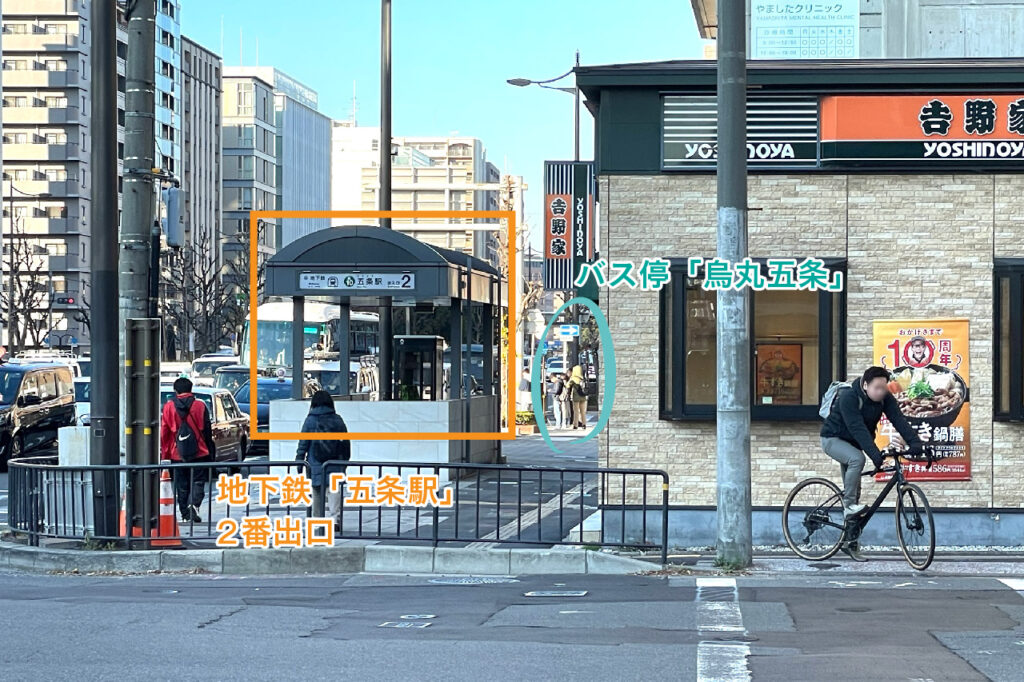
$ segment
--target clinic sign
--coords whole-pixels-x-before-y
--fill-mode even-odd
[[[822,98],[822,164],[829,165],[862,161],[875,163],[880,161],[959,165],[981,162],[1004,164],[1024,161],[1024,93],[1010,94],[975,93],[950,95],[941,94],[905,95],[836,96]]]
[[[931,319],[903,321],[874,321],[874,363],[891,371],[889,390],[896,398],[902,413],[921,438],[929,443],[942,459],[934,463],[929,471],[922,463],[908,462],[905,467],[908,478],[920,480],[971,480],[970,417],[969,321],[965,319]],[[902,447],[901,437],[883,415],[876,441],[880,448],[896,445]]]
[[[544,175],[545,192],[544,197],[544,288],[548,290],[567,291],[572,289],[574,281],[583,265],[593,260],[595,248],[595,177],[592,162],[574,162],[546,161]]]
[[[792,60],[807,59],[855,59],[859,57],[860,11],[860,0],[833,0],[829,2],[752,0],[749,4],[750,20],[750,59]]]

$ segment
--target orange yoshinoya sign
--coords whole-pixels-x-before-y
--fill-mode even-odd
[[[821,158],[823,163],[834,162],[897,160],[930,162],[985,161],[1024,161],[1024,93],[1006,94],[976,94],[874,95],[829,96],[821,99],[820,122]]]

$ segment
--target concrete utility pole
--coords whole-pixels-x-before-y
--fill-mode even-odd
[[[120,237],[118,345],[122,367],[125,359],[125,326],[128,319],[149,317],[152,224],[154,216],[155,116],[155,30],[156,0],[137,0],[129,4],[126,73],[125,139],[123,169],[122,219]],[[120,408],[121,424],[126,424],[123,386]]]
[[[391,187],[392,183],[391,80],[391,0],[381,0],[381,137],[379,145],[380,156],[379,173],[379,210],[390,211],[392,206]],[[379,353],[379,381],[378,394],[380,400],[392,400],[392,348],[393,342],[392,297],[385,296],[379,309],[380,348]],[[386,229],[392,229],[391,218],[381,218],[380,225]]]
[[[750,438],[750,398],[749,289],[738,290],[718,290],[717,338],[717,556],[721,563],[749,567],[752,558]],[[717,111],[717,202],[718,206],[717,257],[734,264],[747,256],[746,55],[745,0],[718,0]]]
[[[119,331],[117,310],[106,304],[118,296],[117,121],[116,14],[115,0],[95,0],[92,9],[92,58],[91,63],[92,97],[91,101],[92,137],[91,153],[93,186],[90,216],[92,231],[90,247],[93,300],[91,325],[92,373],[93,390],[91,405],[90,464],[116,465],[120,463],[119,448],[121,424],[118,418],[119,397],[122,393],[118,359]],[[95,534],[101,537],[118,536],[119,478],[114,470],[93,475]]]

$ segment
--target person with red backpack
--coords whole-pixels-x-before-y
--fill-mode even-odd
[[[164,405],[161,418],[161,460],[169,460],[173,462],[213,462],[216,456],[216,447],[213,439],[210,415],[205,404],[192,393],[193,384],[187,377],[179,377],[173,384],[175,396]],[[202,503],[211,468],[199,467],[194,469],[175,469],[173,478],[176,498],[183,522],[202,522],[198,510]]]

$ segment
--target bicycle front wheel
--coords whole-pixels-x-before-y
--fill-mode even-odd
[[[898,539],[902,551],[909,564],[917,570],[925,570],[933,560],[935,548],[935,532],[932,512],[923,491],[915,484],[905,484],[900,486],[895,510]]]
[[[783,532],[788,545],[801,558],[812,561],[828,559],[838,551],[846,533],[840,489],[832,481],[822,478],[811,478],[800,482],[790,493],[784,505],[782,515]]]

